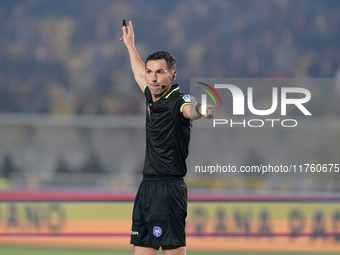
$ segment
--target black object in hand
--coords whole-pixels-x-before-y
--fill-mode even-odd
[[[124,19],[123,22],[123,26],[125,26],[126,28],[127,24],[126,19]]]

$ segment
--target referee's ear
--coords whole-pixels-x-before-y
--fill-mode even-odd
[[[176,79],[177,71],[176,70],[172,72],[171,82],[172,82]]]

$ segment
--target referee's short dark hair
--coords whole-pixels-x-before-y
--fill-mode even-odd
[[[150,60],[158,60],[163,59],[166,61],[169,71],[171,72],[175,70],[176,70],[176,65],[177,61],[173,55],[173,54],[170,53],[165,51],[156,51],[148,56],[145,62],[146,63]]]

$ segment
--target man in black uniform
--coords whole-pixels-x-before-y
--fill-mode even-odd
[[[143,179],[136,196],[132,219],[131,244],[134,244],[134,254],[157,254],[157,250],[162,247],[164,254],[186,254],[185,227],[185,219],[187,215],[187,188],[183,180],[187,170],[185,160],[187,156],[190,136],[191,120],[201,118],[200,106],[192,96],[181,94],[178,85],[171,85],[177,76],[176,65],[176,60],[172,54],[164,51],[158,51],[148,56],[145,64],[140,58],[134,46],[134,33],[131,20],[128,25],[122,27],[123,35],[120,40],[124,41],[129,53],[132,70],[136,81],[146,96],[146,144],[145,161],[143,171]],[[214,106],[207,104],[207,112],[204,117],[210,118],[214,117]]]

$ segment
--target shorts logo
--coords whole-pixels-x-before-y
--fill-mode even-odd
[[[131,231],[131,235],[138,235],[139,234],[138,231]]]
[[[153,229],[153,235],[158,238],[159,237],[160,237],[162,233],[162,229],[158,226],[155,226]]]

